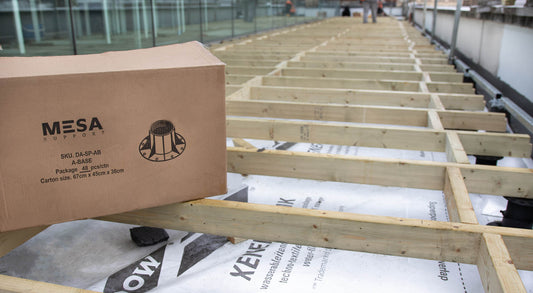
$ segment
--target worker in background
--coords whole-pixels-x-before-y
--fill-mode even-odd
[[[350,10],[349,6],[345,6],[342,12],[342,17],[350,17]]]
[[[377,17],[377,9],[378,5],[377,0],[361,0],[363,7],[363,23],[368,23],[367,18],[369,10],[370,8],[372,15],[372,22],[375,23],[377,22],[376,15]]]
[[[378,16],[384,16],[388,15],[384,12],[383,6],[383,2],[380,0],[378,0],[378,4],[377,13]]]
[[[295,7],[291,1],[289,0],[287,0],[285,4],[285,14],[288,16],[294,16],[295,14]]]

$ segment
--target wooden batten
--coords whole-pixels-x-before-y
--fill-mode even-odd
[[[483,233],[481,241],[477,263],[478,268],[485,291],[490,293],[494,292],[525,293],[526,290],[515,267],[501,235],[485,233]]]
[[[271,86],[257,86],[251,88],[250,99],[259,100],[292,101],[297,102],[320,103],[346,104],[355,105],[371,105],[401,107],[427,108],[429,103],[430,95],[425,93],[411,92],[395,92],[385,91],[352,89],[293,87]]]
[[[333,123],[302,121],[289,121],[278,119],[263,119],[228,117],[226,121],[227,135],[233,137],[274,140],[296,142],[306,142],[354,146],[442,152],[446,152],[446,130],[405,127],[392,127]],[[457,132],[465,151],[468,155],[482,155],[528,157],[531,152],[531,145],[527,136],[511,134],[493,134],[487,136],[474,132]],[[497,146],[508,146],[508,148],[502,148]]]
[[[225,71],[227,75],[253,75],[251,76],[260,75],[265,75],[267,74],[275,69],[274,67],[258,67],[238,66],[226,66],[226,67]]]
[[[419,91],[419,86],[418,82],[399,81],[362,79],[349,79],[327,78],[292,77],[278,77],[270,76],[263,79],[263,85],[270,86],[299,87],[329,88],[348,89],[378,90],[395,91],[404,91],[415,92]],[[457,93],[458,89],[453,92]]]
[[[328,50],[331,48],[326,49],[325,47],[321,47],[320,50],[314,51],[316,52],[311,52],[307,53],[307,56],[347,56],[345,57],[351,56],[355,56],[378,57],[384,57],[389,58],[393,57],[402,58],[409,58],[409,51],[401,52],[377,52],[369,51],[347,52],[345,48],[340,48],[340,50]]]
[[[310,55],[306,54],[302,59],[302,61],[329,62],[367,62],[386,63],[409,64],[414,64],[414,60],[410,58],[402,58],[398,57],[394,58],[390,57],[361,56],[349,56],[327,55]]]
[[[472,94],[459,94],[439,93],[438,95],[442,103],[446,109],[451,110],[466,110],[483,111],[485,104],[483,97],[484,96]]]
[[[282,70],[282,76],[319,77],[330,78],[353,79],[371,79],[394,80],[417,81],[422,80],[422,74],[417,72],[399,71],[375,70],[364,70],[342,69],[304,69],[288,68]]]
[[[435,93],[446,93],[467,94],[475,94],[475,91],[472,84],[458,83],[451,83],[435,82],[431,82],[426,84],[430,92]]]
[[[240,85],[226,85],[225,90],[225,92],[226,96],[230,95],[234,93],[242,88]]]
[[[311,120],[332,121],[362,123],[389,124],[425,127],[427,124],[427,110],[417,109],[404,109],[396,107],[328,104],[318,103],[290,102],[258,101],[251,101],[228,101],[226,104],[227,115],[242,116],[280,118]],[[433,111],[439,118],[442,123],[443,128],[451,129],[480,130],[504,132],[506,125],[505,115],[501,113],[473,112],[457,111]]]
[[[481,239],[484,233],[502,234],[510,239],[519,239],[527,245],[533,244],[533,232],[470,224],[366,215],[329,211],[325,211],[216,200],[204,199],[189,202],[136,211],[98,218],[101,220],[172,229],[234,236],[241,238],[283,242],[359,251],[373,253],[476,264],[480,253]],[[482,267],[490,267],[489,263]]]
[[[469,263],[475,263],[477,251],[476,245],[480,240],[479,234],[454,228],[452,223],[447,223],[400,218],[382,217],[336,212],[284,207],[204,199],[183,204],[177,204],[105,217],[99,219],[110,221],[160,227],[171,229],[200,232],[213,234],[236,235],[241,238],[269,241],[278,241],[306,245],[336,248],[374,253]]]
[[[409,64],[405,65],[404,64],[384,63],[362,62],[359,63],[355,62],[316,62],[311,61],[307,62],[289,62],[287,66],[290,68],[330,68],[360,70],[382,70],[397,71],[414,71],[414,66]]]
[[[224,59],[224,61],[227,65],[228,66],[236,66],[257,67],[275,67],[278,63],[279,65],[279,61],[271,61],[265,60],[261,61],[241,59]]]
[[[470,200],[468,190],[464,182],[460,169],[456,167],[447,167],[446,170],[444,192],[450,221],[473,224],[478,224],[476,216]]]
[[[228,171],[234,173],[263,175],[342,182],[439,190],[444,190],[446,167],[456,167],[460,169],[469,192],[483,194],[530,198],[533,191],[533,174],[527,169],[449,163],[375,158],[317,154],[311,153],[297,153],[286,151],[266,150],[259,152],[238,148],[228,148]],[[491,181],[484,180],[491,177]]]
[[[434,65],[427,65],[421,64],[420,67],[423,71],[430,72],[450,72],[454,73],[456,72],[453,66]]]

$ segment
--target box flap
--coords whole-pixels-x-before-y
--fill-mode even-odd
[[[133,50],[108,52],[99,54],[68,56],[26,57],[0,57],[0,78],[9,78],[39,76],[109,72],[132,71],[171,68],[179,68],[215,65],[225,65],[218,58],[213,55],[198,42],[195,41],[187,43]]]

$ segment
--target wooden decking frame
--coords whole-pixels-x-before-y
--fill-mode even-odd
[[[236,147],[228,147],[228,172],[254,174],[440,190],[444,193],[451,222],[444,222],[284,207],[206,199],[103,217],[102,220],[270,241],[276,241],[391,255],[476,264],[486,292],[526,292],[517,270],[533,270],[533,231],[529,230],[478,225],[468,192],[528,198],[533,198],[533,174],[530,169],[470,165],[467,155],[531,157],[530,136],[506,133],[506,119],[502,114],[484,112],[483,98],[475,94],[471,85],[462,83],[462,77],[454,72],[443,54],[435,49],[411,27],[392,19],[381,19],[377,25],[362,27],[359,19],[330,19],[321,22],[278,31],[215,47],[211,51],[227,63],[227,135],[234,138]],[[258,150],[242,139],[244,138],[445,152],[449,162],[437,162],[330,155],[273,150]],[[44,283],[0,276],[0,289],[18,292],[30,288],[38,288],[36,292],[46,292],[43,287],[55,292],[89,292],[73,288],[51,289]],[[46,227],[39,227],[0,234],[0,255],[4,254]]]

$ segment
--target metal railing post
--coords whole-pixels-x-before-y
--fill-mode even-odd
[[[457,0],[457,5],[455,13],[455,17],[453,31],[452,35],[451,46],[448,61],[450,65],[451,63],[452,65],[455,54],[456,44],[458,32],[460,18],[461,14],[462,0]]]

